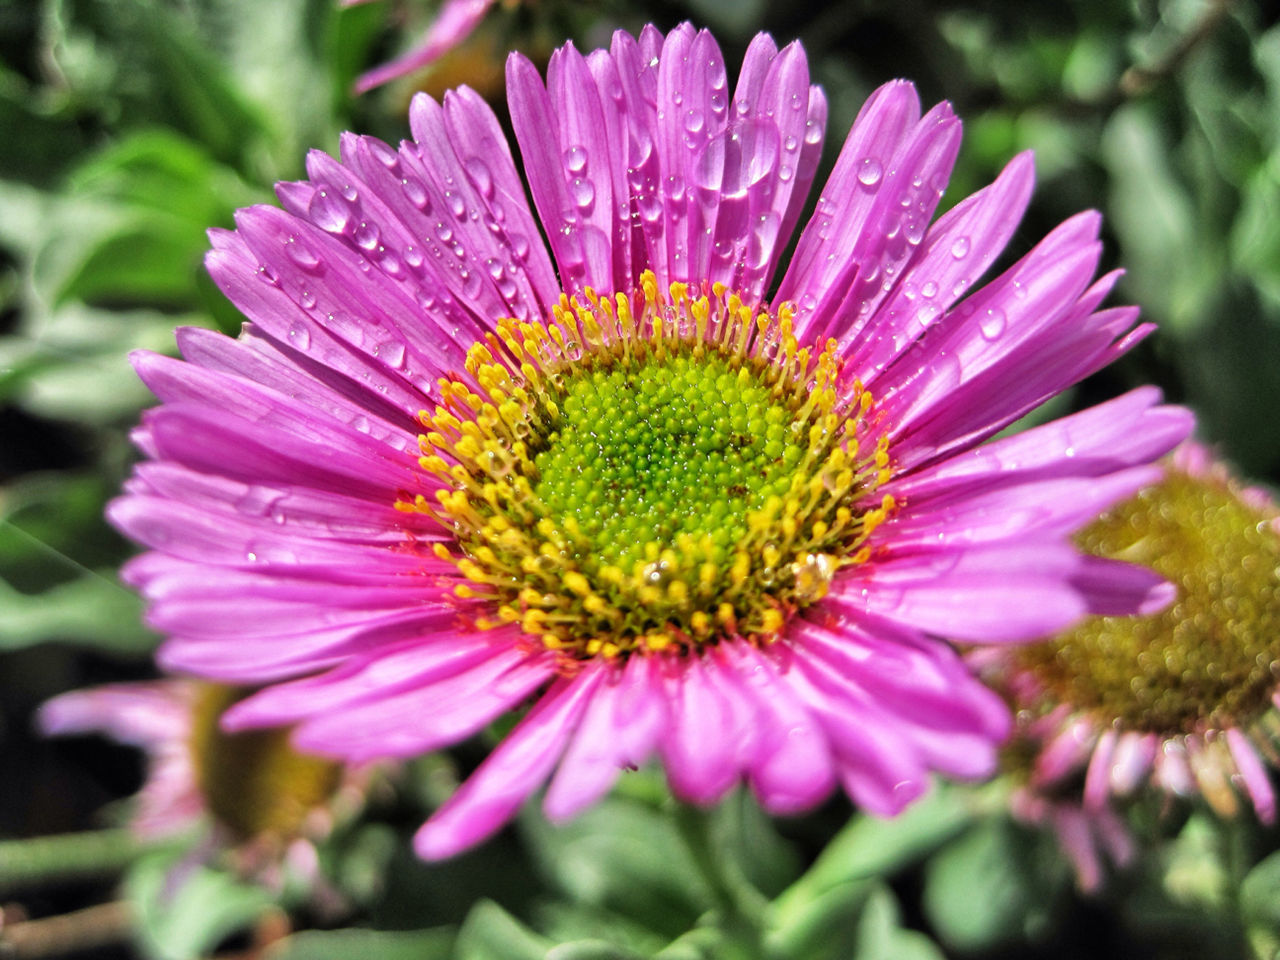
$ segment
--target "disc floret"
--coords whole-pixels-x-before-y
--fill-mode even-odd
[[[493,614],[477,620],[481,628],[510,623],[571,659],[693,647],[729,636],[772,642],[795,612],[823,597],[839,568],[867,559],[866,538],[896,505],[874,490],[889,477],[887,440],[871,438],[872,397],[858,381],[841,382],[833,340],[817,351],[798,345],[786,305],[774,313],[749,306],[719,285],[699,294],[678,282],[662,293],[648,272],[636,292],[605,298],[588,289],[581,298],[562,297],[546,324],[505,320],[467,355],[466,372],[440,382],[442,403],[422,414],[421,463],[438,489],[397,506],[430,514],[456,530],[459,549],[436,548],[467,581],[454,588],[458,597],[491,599]]]

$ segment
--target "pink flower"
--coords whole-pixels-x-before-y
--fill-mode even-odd
[[[336,904],[337,894],[320,881],[314,841],[327,835],[335,818],[350,816],[362,805],[371,771],[344,769],[324,759],[300,755],[289,746],[287,730],[258,730],[229,735],[219,729],[219,719],[228,706],[244,697],[245,691],[180,679],[115,684],[64,693],[43,704],[37,718],[43,733],[56,736],[98,733],[146,752],[149,769],[129,824],[139,838],[150,840],[191,832],[201,838],[193,849],[200,860],[216,852],[228,853],[236,869],[266,885],[278,889],[287,873],[305,879],[319,898]]]
[[[1011,236],[1032,192],[1031,157],[1017,156],[995,182],[929,225],[959,148],[960,124],[945,103],[923,115],[909,83],[888,83],[865,104],[774,295],[765,299],[818,165],[827,106],[799,48],[756,37],[732,93],[714,38],[685,25],[664,36],[651,27],[585,57],[568,44],[551,59],[546,86],[524,57],[508,60],[510,109],[537,218],[495,115],[468,89],[412,102],[412,139],[399,147],[346,134],[338,160],[313,152],[305,182],[278,185],[282,206],[241,210],[235,232],[213,231],[210,274],[251,321],[237,340],[193,328],[177,334],[185,361],[139,353],[136,368],[164,405],[147,413],[135,439],[147,456],[109,516],[150,549],[125,574],[147,597],[167,668],[267,687],[227,713],[228,726],[295,724],[299,747],[353,760],[418,754],[457,743],[526,701],[533,706],[492,755],[416,836],[423,857],[446,857],[486,838],[549,778],[546,813],[563,821],[604,795],[622,770],[657,758],[680,799],[708,805],[744,779],[770,812],[810,809],[839,786],[870,812],[892,815],[926,790],[930,775],[987,776],[1009,715],[943,640],[1022,641],[1061,629],[1086,614],[1149,611],[1167,602],[1171,589],[1147,570],[1081,555],[1067,538],[1082,523],[1159,476],[1149,463],[1187,434],[1191,418],[1147,389],[1011,438],[982,442],[1146,336],[1133,307],[1098,309],[1117,275],[1096,280],[1098,215],[1073,217],[986,287],[972,289]]]
[[[1079,542],[1092,553],[1144,562],[1179,586],[1176,601],[1163,612],[1142,618],[1094,617],[1038,646],[976,649],[971,660],[982,676],[1009,695],[1020,714],[1018,736],[1034,757],[1027,788],[1045,795],[1068,796],[1074,788],[1077,806],[1097,824],[1110,817],[1114,800],[1128,798],[1149,787],[1171,798],[1201,796],[1219,816],[1237,816],[1241,793],[1263,823],[1275,821],[1276,795],[1263,758],[1276,756],[1278,686],[1275,675],[1275,636],[1280,624],[1280,534],[1275,505],[1263,490],[1242,486],[1204,447],[1188,441],[1173,452],[1162,479],[1112,508],[1080,534]]]
[[[463,42],[477,27],[495,0],[446,0],[435,19],[420,42],[409,52],[360,76],[355,82],[355,94],[362,94],[398,78],[424,68]],[[351,6],[368,0],[341,0],[342,6]]]

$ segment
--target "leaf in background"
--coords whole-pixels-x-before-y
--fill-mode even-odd
[[[732,861],[740,874],[767,898],[776,896],[799,875],[801,864],[796,851],[779,834],[772,819],[764,812],[749,791],[740,788],[722,801],[712,813],[714,838],[721,858]]]
[[[1218,270],[1222,252],[1215,248],[1215,238],[1198,229],[1191,197],[1168,165],[1172,144],[1149,104],[1130,104],[1115,112],[1108,124],[1102,142],[1102,158],[1110,174],[1109,222],[1119,235],[1123,246],[1123,261],[1132,268],[1127,283],[1136,298],[1175,335],[1185,336],[1213,319],[1208,307],[1220,281]]]
[[[902,872],[958,834],[974,817],[969,808],[969,791],[939,785],[896,818],[886,820],[856,813],[842,830],[829,842],[811,868],[772,902],[770,941],[780,955],[801,960],[842,960],[853,951],[857,920],[877,879]]]
[[[867,899],[857,926],[856,949],[852,955],[852,960],[945,960],[942,950],[922,932],[905,929],[901,926],[901,909],[891,890],[882,884],[877,884]]]
[[[520,823],[536,862],[552,883],[573,902],[609,909],[671,939],[686,931],[710,904],[708,891],[670,817],[646,804],[613,795],[562,826],[553,826],[531,805]]]
[[[1257,957],[1274,957],[1280,955],[1280,853],[1273,853],[1255,866],[1245,877],[1240,889],[1240,907],[1241,917]]]
[[[924,910],[943,943],[962,951],[977,951],[1034,938],[1047,928],[1056,904],[1061,901],[1069,883],[1062,861],[1042,862],[1035,854],[1036,835],[1018,828],[1002,817],[992,817],[979,823],[935,856],[925,865]]]
[[[29,474],[0,489],[0,578],[23,593],[34,594],[53,584],[70,581],[117,562],[126,548],[123,540],[108,527],[102,516],[102,502],[117,489],[113,478],[92,474],[78,475],[70,471]]]
[[[141,948],[150,960],[187,960],[207,953],[229,936],[250,926],[267,911],[274,908],[274,900],[263,888],[238,881],[227,873],[193,862],[189,851],[184,851],[176,858],[170,850],[140,860],[129,872],[125,881],[125,894],[135,907]]]
[[[0,580],[0,649],[14,649],[44,641],[55,640],[104,649],[116,653],[141,654],[149,652],[155,646],[155,637],[141,626],[142,604],[138,597],[115,582],[114,571],[103,571],[55,586],[35,595],[21,594]]]
[[[294,934],[273,945],[262,954],[262,960],[359,960],[364,957],[379,960],[451,960],[455,955],[453,951],[455,933],[451,928],[413,931],[387,931],[352,928],[329,931],[310,930]]]
[[[473,907],[459,931],[454,953],[458,960],[543,960],[553,943],[540,936],[492,901],[482,900]]]

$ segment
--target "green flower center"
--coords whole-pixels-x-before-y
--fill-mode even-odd
[[[823,596],[838,568],[865,559],[864,541],[894,506],[891,498],[872,495],[888,475],[887,442],[867,439],[871,396],[855,382],[838,391],[834,342],[818,353],[797,347],[787,310],[757,313],[721,289],[696,298],[680,283],[662,297],[650,274],[633,295],[562,302],[547,325],[508,321],[468,355],[467,375],[441,381],[442,405],[423,415],[422,466],[438,483],[434,503],[424,494],[396,506],[433,515],[458,532],[456,548],[436,548],[466,580],[454,590],[459,597],[493,601],[478,627],[517,622],[525,633],[572,659],[692,647],[730,636],[768,642],[778,637],[789,616]]]
[[[566,388],[560,422],[534,460],[540,478],[533,488],[552,518],[574,517],[585,539],[595,546],[596,563],[629,570],[644,559],[645,544],[673,545],[684,536],[711,543],[711,562],[722,563],[747,534],[746,515],[762,508],[770,496],[784,496],[807,444],[790,432],[791,414],[784,404],[773,402],[768,388],[745,368],[734,369],[726,358],[713,354],[699,362],[683,354],[664,363],[651,361],[632,369],[615,368],[576,375]]]
[[[1194,477],[1170,467],[1164,480],[1109,512],[1079,535],[1079,543],[1090,553],[1149,566],[1179,587],[1178,599],[1165,612],[1145,618],[1094,617],[1048,643],[1022,648],[1016,657],[1044,686],[1048,699],[1093,711],[1103,722],[1117,721],[1128,729],[1171,735],[1250,725],[1267,714],[1280,672],[1280,539],[1263,512],[1243,502],[1229,483],[1213,477]]]

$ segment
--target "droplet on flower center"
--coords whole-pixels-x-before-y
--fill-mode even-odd
[[[833,341],[819,351],[798,347],[786,307],[773,314],[753,309],[719,287],[699,297],[679,283],[662,295],[649,273],[635,292],[604,299],[587,290],[584,301],[562,299],[548,324],[506,321],[468,356],[466,374],[441,382],[442,404],[422,413],[421,462],[436,490],[396,505],[430,514],[457,531],[456,548],[436,547],[465,578],[456,595],[491,600],[493,613],[476,621],[482,627],[517,622],[525,633],[572,659],[668,649],[686,650],[730,636],[770,642],[794,613],[824,596],[838,568],[865,559],[865,540],[894,504],[873,492],[888,476],[887,442],[870,436],[871,397],[858,382],[839,379]]]
[[[1049,699],[1092,711],[1106,724],[1116,720],[1126,729],[1172,735],[1248,726],[1267,714],[1280,672],[1280,540],[1265,514],[1244,502],[1226,481],[1212,476],[1198,477],[1170,468],[1164,480],[1104,515],[1080,535],[1079,544],[1090,553],[1149,566],[1179,586],[1178,600],[1161,614],[1143,618],[1095,617],[1048,643],[1024,647],[1015,656],[1045,689]]]

